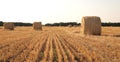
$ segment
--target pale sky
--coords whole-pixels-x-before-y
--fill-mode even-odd
[[[102,22],[120,22],[120,0],[0,0],[0,21],[9,22],[31,22],[31,23],[36,21],[40,21],[44,24],[46,23],[63,22],[81,22],[82,15],[83,16],[97,16],[101,17]]]

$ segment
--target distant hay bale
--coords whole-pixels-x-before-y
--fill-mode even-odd
[[[34,22],[33,24],[33,28],[36,30],[42,30],[42,26],[41,22]]]
[[[3,27],[4,25],[4,29],[10,30],[14,30],[14,23],[10,22],[6,22],[8,23],[4,23]]]
[[[69,23],[68,27],[72,27],[71,23],[70,25]]]
[[[100,17],[94,16],[86,16],[82,18],[81,29],[81,33],[87,35],[101,35],[101,21]]]

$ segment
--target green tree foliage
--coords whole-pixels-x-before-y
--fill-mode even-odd
[[[32,23],[28,23],[18,22],[14,22],[14,25],[17,26],[32,26]]]
[[[1,20],[0,22],[0,26],[3,26],[3,22]]]
[[[49,24],[51,23],[45,24],[45,26],[68,26],[69,25],[74,26],[78,26],[82,24],[75,22],[71,22],[65,23],[62,22],[58,23]],[[102,26],[120,26],[120,23],[112,23],[108,22],[110,23],[102,23]]]
[[[18,22],[13,22],[15,26],[32,26],[32,23],[28,23]],[[0,21],[0,26],[3,26],[4,22]]]
[[[75,22],[69,22],[63,23],[65,22],[61,22],[59,23],[54,23],[52,24],[48,23],[44,25],[47,26],[70,26],[68,25],[75,26],[80,26],[82,24]],[[32,26],[32,23],[28,23],[18,22],[13,22],[15,26]],[[116,23],[112,23],[110,22],[108,23],[102,23],[102,26],[120,26],[120,22]],[[3,26],[4,22],[0,21],[0,26]]]
[[[65,23],[62,22],[58,23],[49,24],[51,23],[45,24],[45,26],[67,26],[69,25],[74,26],[79,26],[81,24],[74,22],[69,22]]]
[[[102,23],[102,26],[120,26],[120,23],[114,23],[108,22],[110,23]]]

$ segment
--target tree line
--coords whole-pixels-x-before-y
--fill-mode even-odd
[[[44,25],[47,26],[70,26],[68,25],[75,26],[80,26],[81,24],[82,23],[73,22],[69,22],[65,23],[61,22],[62,23],[55,23],[51,24],[49,23]],[[110,23],[102,23],[102,26],[120,26],[120,22],[118,23],[112,23],[108,22]]]
[[[28,23],[18,22],[13,22],[15,26],[32,26],[32,23]],[[4,22],[0,21],[0,26],[3,26]]]
[[[82,23],[73,22],[69,22],[63,23],[65,22],[61,22],[59,23],[48,23],[44,25],[47,26],[80,26],[81,24]],[[13,22],[15,26],[32,26],[32,23],[28,23],[18,22]],[[102,23],[102,26],[120,26],[120,22],[116,23],[112,23],[108,22],[110,23]],[[4,22],[0,21],[0,26],[3,26]]]
[[[79,23],[73,22],[69,22],[65,23],[62,22],[58,23],[49,24],[51,23],[45,24],[45,26],[68,26],[70,25],[73,26],[79,26],[81,24]]]

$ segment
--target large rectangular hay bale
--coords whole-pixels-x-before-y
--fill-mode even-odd
[[[34,22],[33,25],[33,29],[38,30],[42,30],[42,26],[41,22]]]
[[[14,30],[14,23],[11,22],[7,22],[3,24],[4,28],[5,29],[10,30]]]
[[[94,16],[86,16],[82,18],[81,29],[81,33],[85,35],[101,35],[101,21],[100,17]]]

